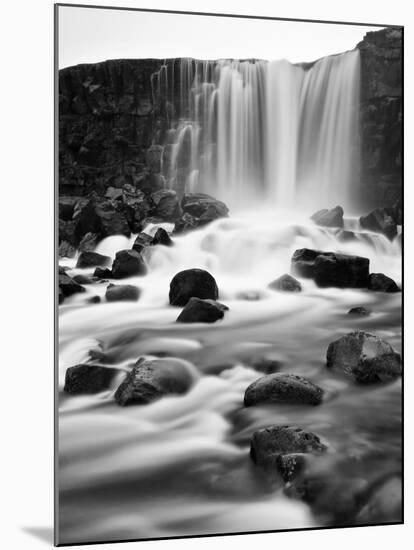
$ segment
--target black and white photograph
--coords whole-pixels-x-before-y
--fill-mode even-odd
[[[55,399],[56,446],[55,481],[55,545],[67,545],[395,524],[403,523],[403,205],[403,27],[394,25],[116,8],[55,4],[56,328]]]

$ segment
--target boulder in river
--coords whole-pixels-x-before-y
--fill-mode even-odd
[[[204,225],[216,219],[227,217],[229,211],[226,205],[222,202],[206,194],[200,193],[189,193],[184,195],[181,205],[184,212],[189,214],[199,220],[199,225]]]
[[[169,298],[170,304],[176,306],[185,306],[189,300],[189,299],[193,297],[201,299],[217,300],[219,293],[216,281],[210,273],[202,269],[187,269],[176,274],[171,281],[170,285]]]
[[[114,378],[120,371],[116,369],[97,365],[81,364],[69,368],[66,370],[64,390],[65,392],[73,395],[88,394],[94,394],[105,390],[109,388]]]
[[[386,208],[377,208],[365,216],[360,216],[360,226],[371,231],[381,233],[385,235],[389,240],[393,240],[397,234],[397,225],[394,219],[389,213]]]
[[[371,310],[368,309],[363,306],[357,306],[352,308],[348,311],[349,316],[350,315],[357,316],[361,316],[361,317],[365,316],[369,316],[371,314]]]
[[[112,272],[109,268],[105,268],[97,267],[94,272],[93,276],[101,279],[105,279],[112,278]]]
[[[152,241],[152,236],[144,232],[140,232],[137,236],[132,247],[132,249],[140,253],[148,246],[150,245]]]
[[[91,251],[84,251],[79,255],[76,266],[78,268],[86,268],[98,266],[101,267],[110,265],[111,261],[111,258],[107,256]]]
[[[115,395],[115,399],[118,404],[122,406],[147,404],[168,394],[182,394],[188,391],[192,383],[193,379],[189,366],[185,361],[173,358],[166,358],[151,360],[140,358],[116,391]]]
[[[154,246],[155,245],[161,245],[166,246],[168,247],[173,246],[173,242],[170,237],[166,230],[161,227],[156,230],[156,231],[153,238],[152,239],[150,244]]]
[[[318,436],[311,432],[308,432],[299,427],[282,425],[274,425],[254,432],[251,440],[250,455],[254,463],[265,468],[277,468],[277,460],[280,455],[295,453],[320,453],[326,451],[326,446],[322,444]]]
[[[395,523],[402,521],[402,503],[403,489],[402,480],[399,475],[395,474],[386,478],[375,482],[368,488],[366,497],[363,505],[356,518],[356,523],[363,524]]]
[[[139,275],[145,275],[147,271],[146,266],[142,257],[137,251],[130,249],[117,251],[112,267],[112,278],[119,279]]]
[[[300,282],[289,274],[285,274],[275,280],[268,285],[268,288],[279,291],[295,292],[299,292],[302,290],[302,286]]]
[[[73,280],[79,284],[83,285],[92,284],[94,281],[89,277],[83,274],[79,274],[74,276],[73,275]]]
[[[291,265],[292,271],[299,276],[307,278],[313,278],[316,284],[321,287],[358,288],[364,288],[368,286],[369,266],[369,259],[363,257],[319,251],[305,248],[296,250],[293,255]]]
[[[250,361],[249,364],[252,368],[264,374],[272,374],[280,370],[282,364],[280,360],[267,357],[258,357]]]
[[[401,376],[402,372],[401,357],[399,353],[396,353],[390,344],[384,340],[372,334],[362,331],[356,331],[345,335],[333,342],[329,344],[327,352],[327,367],[351,377],[356,381],[360,383],[367,383],[384,382],[392,380]]]
[[[246,407],[263,404],[296,404],[319,405],[322,401],[324,391],[318,386],[314,384],[307,379],[297,375],[285,373],[277,373],[264,376],[249,385],[245,392],[244,403]]]
[[[194,323],[198,322],[207,323],[213,323],[223,318],[225,313],[228,309],[228,307],[214,300],[206,299],[201,299],[192,297],[187,303],[175,322],[182,323]]]
[[[59,292],[59,303],[61,303],[65,298],[70,296],[76,293],[85,292],[85,288],[72,279],[71,277],[67,275],[63,269],[59,268],[59,276],[58,280]]]
[[[64,240],[60,242],[59,247],[58,254],[60,258],[73,258],[76,254],[76,248],[72,245],[66,241],[64,241]]]
[[[320,226],[331,227],[343,227],[343,216],[344,212],[342,206],[336,206],[335,208],[329,209],[323,209],[316,212],[310,217],[314,222],[316,224]]]
[[[101,302],[101,300],[100,296],[96,295],[92,296],[93,297],[88,298],[87,303],[93,304],[97,304]]]
[[[139,300],[140,292],[139,288],[133,285],[119,285],[109,284],[106,290],[105,298],[108,302],[121,301],[135,301]]]
[[[373,291],[377,291],[389,293],[394,293],[402,291],[395,282],[394,280],[381,273],[370,273],[368,280],[368,289]]]

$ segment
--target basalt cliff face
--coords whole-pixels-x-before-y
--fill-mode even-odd
[[[106,196],[109,188],[121,190],[127,184],[147,195],[163,188],[162,170],[163,149],[160,145],[171,118],[178,110],[177,99],[163,97],[163,90],[154,85],[153,76],[163,66],[163,59],[122,59],[64,68],[59,73],[59,196],[84,197],[93,191],[99,196]],[[360,115],[361,150],[361,199],[372,205],[389,205],[402,196],[402,31],[398,28],[388,28],[368,33],[357,47],[361,55],[361,92]],[[170,65],[177,62],[169,59]]]
[[[377,206],[389,205],[394,201],[401,198],[402,190],[402,142],[403,136],[402,97],[403,31],[399,28],[387,28],[379,31],[367,33],[363,41],[356,46],[360,50],[361,62],[361,92],[360,115],[361,147],[361,196],[370,204]]]

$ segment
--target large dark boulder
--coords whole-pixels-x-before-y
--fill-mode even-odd
[[[98,266],[101,267],[110,265],[111,261],[112,261],[110,257],[91,251],[84,251],[79,255],[76,266],[78,268],[86,268]]]
[[[267,404],[296,404],[319,405],[322,401],[324,391],[318,386],[314,384],[307,379],[297,375],[282,373],[277,373],[264,376],[249,385],[245,392],[244,403],[246,407],[254,405]]]
[[[179,323],[193,323],[197,322],[208,323],[213,323],[223,318],[225,313],[228,309],[228,307],[216,301],[207,299],[203,300],[198,298],[191,297],[176,320]]]
[[[139,253],[134,250],[126,249],[128,250],[122,250],[117,252],[112,267],[112,278],[119,279],[139,275],[145,275],[147,271],[144,261]]]
[[[368,283],[369,269],[369,259],[363,257],[340,254],[325,254],[317,257],[314,264],[314,279],[316,284],[321,287],[358,288],[362,288],[367,287]]]
[[[202,269],[198,269],[194,268],[185,270],[178,273],[174,276],[170,283],[169,300],[170,304],[176,306],[185,306],[191,297],[203,299],[218,300],[219,294],[217,284],[213,276],[208,272]]]
[[[345,335],[333,342],[329,344],[327,351],[327,367],[333,370],[341,373],[353,378],[356,382],[363,383],[367,383],[384,382],[392,380],[401,376],[402,372],[401,356],[393,350],[392,346],[384,340],[372,334],[361,331],[356,331]]]
[[[343,227],[343,216],[344,212],[342,206],[337,206],[334,208],[329,210],[327,209],[323,209],[316,212],[310,217],[314,222],[316,224],[320,226],[331,227]]]
[[[299,476],[304,472],[306,464],[306,453],[289,453],[291,454],[280,455],[277,457],[276,464],[278,470],[281,475],[284,482],[289,483]]]
[[[288,274],[284,274],[269,284],[268,287],[273,290],[291,292],[299,292],[302,290],[302,286],[298,280]]]
[[[381,233],[385,235],[389,240],[393,240],[397,233],[397,225],[392,216],[388,213],[386,208],[377,208],[365,216],[361,216],[359,221],[362,228],[367,229],[371,231]]]
[[[291,265],[292,272],[304,278],[313,278],[318,286],[325,287],[332,286],[342,288],[362,288],[367,287],[368,283],[369,269],[369,259],[363,257],[338,254],[331,252],[324,252],[305,248],[296,250],[292,256]]]
[[[161,218],[165,220],[175,220],[179,218],[182,213],[179,200],[176,192],[172,190],[163,189],[155,192],[151,196],[154,206],[152,211],[153,215]]]
[[[140,253],[148,246],[150,246],[150,245],[152,241],[152,236],[144,232],[140,232],[137,236],[132,247],[132,249]]]
[[[67,369],[65,379],[64,392],[74,395],[87,394],[93,394],[109,389],[114,378],[120,371],[116,369],[102,366],[85,364],[80,364]]]
[[[161,227],[156,230],[156,231],[153,238],[152,239],[150,244],[154,246],[157,245],[167,246],[168,247],[173,246],[173,242],[170,237],[166,230]]]
[[[110,269],[106,268],[97,267],[94,272],[93,275],[95,277],[101,279],[105,279],[112,278],[112,272]]]
[[[66,274],[65,271],[60,268],[59,269],[58,283],[59,289],[59,303],[61,303],[65,298],[77,293],[85,292],[85,288],[79,284]]]
[[[193,378],[187,364],[182,360],[170,358],[150,360],[140,358],[116,391],[115,395],[115,399],[118,404],[122,406],[147,404],[168,394],[182,394],[188,391],[192,383]]]
[[[120,201],[110,200],[93,194],[88,201],[75,215],[75,233],[79,242],[88,233],[92,233],[97,235],[101,238],[112,235],[124,235],[129,237],[131,233],[124,205]]]
[[[278,456],[293,453],[320,453],[326,451],[326,446],[322,444],[318,436],[311,432],[308,432],[296,426],[276,425],[255,431],[251,439],[250,455],[254,463],[264,468],[268,468],[277,469]]]
[[[395,282],[394,280],[381,273],[370,273],[368,280],[368,289],[374,291],[379,291],[383,292],[392,293],[400,292],[401,290]]]
[[[184,213],[187,213],[199,220],[199,225],[204,225],[216,219],[227,217],[229,211],[226,205],[222,202],[206,194],[199,193],[189,194],[184,195],[181,205]]]
[[[140,292],[139,288],[133,285],[119,285],[109,284],[106,290],[105,298],[108,302],[121,301],[135,301],[139,300]]]

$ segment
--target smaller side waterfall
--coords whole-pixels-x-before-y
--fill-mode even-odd
[[[358,134],[359,76],[359,51],[355,50],[343,54],[322,58],[310,66],[292,64],[287,61],[237,60],[199,61],[191,59],[174,60],[170,65],[166,64],[153,77],[154,98],[165,98],[165,108],[170,120],[170,127],[164,140],[164,175],[169,187],[192,192],[200,191],[213,194],[233,206],[253,200],[275,200],[279,206],[294,206],[299,201],[308,204],[323,196],[326,204],[340,203],[350,206],[353,186],[358,178],[359,144]]]

